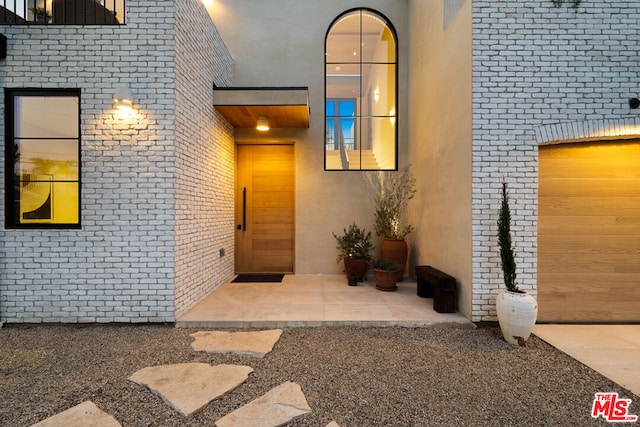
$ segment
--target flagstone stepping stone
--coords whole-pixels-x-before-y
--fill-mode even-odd
[[[100,409],[92,401],[86,401],[69,409],[35,424],[31,427],[121,427],[121,424],[113,417]]]
[[[157,394],[171,407],[185,416],[189,416],[201,409],[214,399],[232,390],[246,381],[253,368],[240,365],[217,365],[213,366],[205,363],[183,363],[185,364],[163,365],[144,368],[131,375],[128,380],[147,386],[151,391]]]
[[[283,330],[272,330],[245,332],[207,331],[201,331],[190,335],[196,339],[191,345],[195,351],[203,351],[213,353],[225,353],[242,354],[263,357],[271,351],[280,338]]]
[[[220,427],[273,427],[285,424],[298,417],[312,412],[301,389],[300,385],[292,382],[286,382],[271,390],[262,396],[223,417],[215,422],[215,426]]]
[[[331,422],[324,427],[340,427],[339,424],[334,421]]]

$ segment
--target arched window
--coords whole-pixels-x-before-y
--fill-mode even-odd
[[[329,28],[325,42],[325,170],[397,170],[397,49],[396,34],[392,25],[384,16],[370,9],[355,9],[346,12],[336,18]]]

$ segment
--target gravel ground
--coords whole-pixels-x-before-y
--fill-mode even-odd
[[[640,398],[535,337],[523,348],[515,348],[502,341],[499,329],[491,327],[470,330],[443,328],[302,328],[286,329],[273,351],[262,359],[246,356],[208,354],[191,350],[192,334],[195,330],[152,325],[148,326],[54,326],[6,327],[0,330],[0,425],[14,427],[31,425],[88,399],[113,416],[124,426],[212,426],[217,419],[287,380],[299,383],[314,412],[291,422],[290,426],[323,427],[333,419],[343,427],[370,426],[571,426],[611,425],[604,420],[590,417],[595,392],[614,391],[633,401],[629,413],[640,414]],[[245,384],[209,404],[200,412],[188,418],[181,416],[144,387],[126,379],[142,367],[182,362],[230,363],[251,365],[255,369]]]

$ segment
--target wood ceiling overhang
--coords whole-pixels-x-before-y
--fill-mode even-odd
[[[232,88],[213,88],[213,100],[214,108],[221,113],[230,124],[236,128],[255,128],[258,118],[262,116],[267,118],[271,128],[309,128],[309,100],[307,87],[259,88],[240,87]]]

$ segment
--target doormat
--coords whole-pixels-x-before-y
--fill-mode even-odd
[[[273,283],[282,282],[284,274],[239,274],[231,283],[260,283],[258,282]]]

